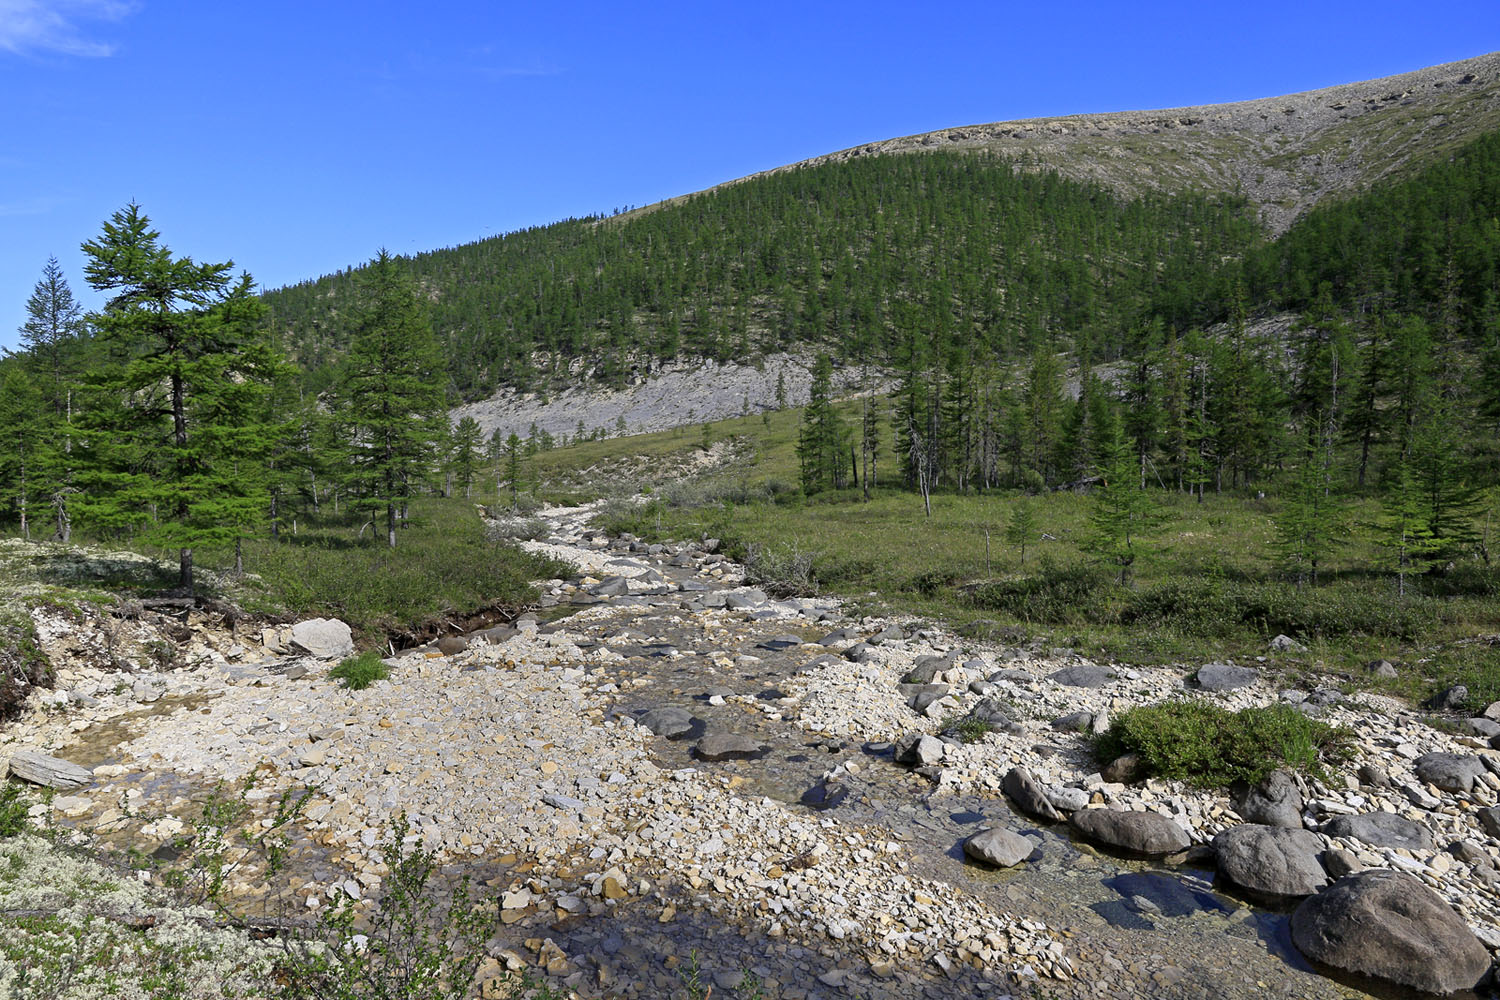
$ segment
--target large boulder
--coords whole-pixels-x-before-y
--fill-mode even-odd
[[[1289,772],[1279,769],[1272,772],[1253,786],[1245,782],[1236,782],[1231,789],[1231,800],[1236,811],[1247,823],[1299,829],[1302,825],[1303,796],[1295,779]]]
[[[1431,850],[1433,846],[1431,834],[1424,826],[1391,812],[1378,811],[1369,813],[1336,816],[1322,826],[1322,832],[1330,836],[1351,838],[1374,846],[1415,850]]]
[[[1187,849],[1190,845],[1188,834],[1179,823],[1157,813],[1116,810],[1105,808],[1090,808],[1073,813],[1070,820],[1075,829],[1086,839],[1109,847],[1142,855],[1155,856],[1173,854]]]
[[[1015,802],[1022,811],[1028,814],[1050,822],[1060,821],[1063,817],[1052,804],[1042,788],[1025,767],[1013,767],[1002,779],[1002,791]]]
[[[341,620],[318,618],[298,622],[291,627],[291,642],[312,656],[322,659],[335,659],[351,655],[355,650],[350,627]]]
[[[965,854],[974,859],[998,867],[1012,867],[1021,863],[1031,856],[1036,848],[1035,842],[1013,831],[999,827],[995,827],[981,832],[967,839],[963,846]]]
[[[1442,899],[1412,876],[1386,869],[1372,869],[1345,876],[1325,890],[1304,900],[1291,917],[1292,941],[1302,953],[1317,962],[1440,995],[1473,988],[1490,969],[1490,954],[1465,923]]]
[[[1196,674],[1196,681],[1202,690],[1217,692],[1230,691],[1249,686],[1260,678],[1260,672],[1255,668],[1219,663],[1210,663],[1199,668]]]
[[[1445,791],[1466,794],[1472,791],[1474,784],[1486,770],[1480,758],[1476,756],[1434,752],[1417,757],[1412,764],[1419,780]]]
[[[1324,845],[1318,836],[1304,829],[1291,829],[1280,826],[1246,823],[1232,827],[1216,836],[1213,843],[1220,871],[1233,883],[1252,892],[1271,897],[1300,897],[1316,892],[1329,882],[1319,857]]]
[[[25,781],[63,791],[75,789],[94,782],[93,774],[91,770],[64,760],[32,751],[17,751],[10,758],[8,771],[10,775]]]

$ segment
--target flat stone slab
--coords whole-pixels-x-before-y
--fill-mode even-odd
[[[1200,667],[1196,674],[1196,680],[1200,688],[1207,691],[1219,692],[1235,690],[1252,685],[1261,678],[1260,671],[1254,668],[1218,663],[1212,663]]]
[[[1103,687],[1115,678],[1115,673],[1104,667],[1080,664],[1063,668],[1049,675],[1048,679],[1054,683],[1069,686],[1087,688]]]
[[[11,756],[8,769],[10,775],[31,783],[42,785],[58,790],[71,790],[90,784],[95,780],[91,770],[64,760],[32,751],[18,751]]]
[[[760,756],[767,748],[758,741],[750,737],[734,733],[710,733],[702,738],[694,748],[695,755],[700,759],[706,761],[718,761],[734,759],[747,759]]]
[[[670,738],[687,734],[692,729],[694,718],[687,709],[673,706],[664,706],[648,710],[637,719],[637,724],[645,727],[656,735]]]
[[[1413,876],[1387,869],[1373,869],[1345,876],[1329,888],[1306,899],[1293,914],[1290,923],[1293,942],[1301,952],[1316,961],[1345,970],[1371,976],[1431,993],[1444,994],[1473,988],[1490,968],[1489,952],[1452,908],[1440,897]]]
[[[1433,842],[1430,832],[1422,825],[1391,812],[1381,811],[1335,817],[1323,825],[1322,832],[1330,836],[1346,837],[1379,847],[1402,848],[1409,850],[1432,850]]]

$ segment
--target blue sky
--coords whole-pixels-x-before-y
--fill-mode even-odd
[[[1405,3],[946,3],[607,4],[322,2],[233,4],[155,0],[0,0],[0,345],[14,345],[26,298],[50,253],[59,257],[77,294],[92,307],[78,248],[114,210],[136,199],[175,252],[206,260],[230,259],[272,288],[359,263],[384,245],[397,254],[427,250],[576,215],[647,203],[770,167],[864,142],[954,125],[1046,115],[1185,105],[1254,98],[1392,74],[1500,49],[1500,3]]]

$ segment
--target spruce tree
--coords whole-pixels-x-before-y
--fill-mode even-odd
[[[421,297],[394,257],[382,248],[361,275],[359,314],[352,343],[343,362],[336,398],[352,465],[352,484],[360,508],[385,514],[387,545],[395,548],[398,514],[409,502],[411,490],[429,466],[437,431],[436,420],[445,402],[442,360]]]
[[[1391,484],[1381,502],[1381,515],[1374,527],[1376,540],[1385,554],[1385,565],[1396,574],[1398,599],[1405,597],[1407,575],[1424,570],[1437,547],[1425,510],[1420,490],[1413,478],[1410,467],[1405,460],[1399,460],[1393,471]]]
[[[276,359],[264,340],[259,304],[248,275],[231,278],[232,262],[200,264],[187,257],[174,257],[136,204],[114,213],[99,237],[84,244],[87,280],[94,289],[111,294],[104,311],[90,317],[108,359],[88,373],[88,381],[100,398],[88,421],[86,491],[78,506],[81,514],[104,528],[138,531],[146,541],[179,550],[179,585],[190,594],[194,591],[193,550],[200,545],[229,543],[261,515],[263,504],[255,475],[240,475],[254,431],[243,424],[274,376]]]
[[[841,489],[849,484],[848,469],[843,459],[850,440],[849,430],[834,406],[832,396],[832,364],[828,355],[820,354],[815,362],[809,400],[804,410],[797,448],[802,486],[808,494],[827,488]]]
[[[1316,587],[1320,568],[1342,539],[1341,504],[1333,489],[1330,469],[1322,460],[1319,444],[1309,440],[1274,519],[1277,535],[1276,550],[1284,570],[1291,575],[1299,587],[1308,580]]]
[[[1021,498],[1014,505],[1004,533],[1008,542],[1018,547],[1022,566],[1025,564],[1027,542],[1037,535],[1037,522],[1034,509],[1029,499]]]
[[[464,416],[454,428],[451,456],[451,463],[456,483],[463,488],[465,497],[472,497],[472,484],[476,475],[481,453],[481,445],[482,433],[476,420],[471,416]]]

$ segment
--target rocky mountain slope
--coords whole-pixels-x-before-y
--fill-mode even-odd
[[[1259,209],[1262,222],[1275,234],[1283,233],[1301,214],[1321,200],[1436,161],[1470,139],[1500,127],[1500,52],[1389,77],[1282,96],[1210,106],[1069,116],[963,126],[868,143],[741,179],[740,183],[783,170],[876,155],[952,149],[981,149],[1016,157],[1071,178],[1102,183],[1125,194],[1190,189],[1244,193]]]

